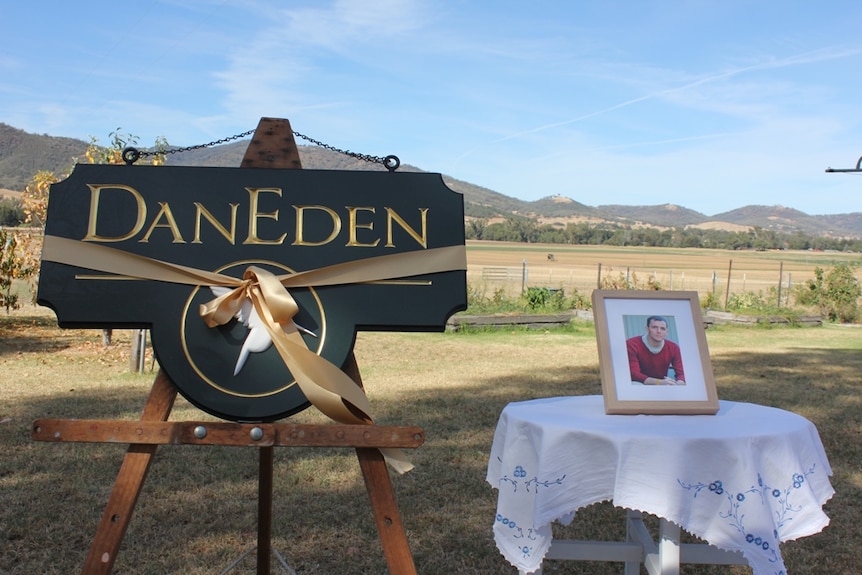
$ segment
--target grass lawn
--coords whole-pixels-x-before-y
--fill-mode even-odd
[[[428,437],[422,448],[407,451],[417,469],[392,478],[417,570],[423,574],[516,574],[497,551],[492,536],[497,491],[484,481],[491,440],[499,413],[507,403],[540,397],[601,393],[595,335],[591,324],[576,324],[572,329],[550,332],[447,333],[443,334],[360,333],[354,350],[378,423],[423,426]],[[138,418],[155,374],[128,373],[129,332],[115,331],[115,346],[103,348],[98,330],[59,330],[51,312],[29,308],[0,318],[0,390],[0,573],[14,575],[79,573],[124,453],[124,446],[32,442],[29,428],[36,418]],[[708,330],[707,337],[720,398],[769,405],[801,413],[817,425],[834,470],[832,481],[837,493],[824,509],[833,522],[820,534],[783,545],[782,550],[790,574],[856,574],[862,550],[862,390],[862,329],[852,327],[778,328],[718,326]],[[198,575],[219,573],[256,541],[257,451],[250,448],[172,446],[160,448],[114,569],[117,575],[178,573]],[[276,450],[274,500],[273,545],[300,574],[385,574],[386,568],[355,456],[351,450],[286,448]],[[582,538],[622,537],[624,512],[602,503],[582,511],[572,527],[557,527],[558,535]],[[620,574],[620,564],[547,562],[546,574]],[[749,568],[690,566],[682,573],[743,575]],[[211,419],[179,399],[172,420]],[[297,422],[323,422],[323,418],[310,408],[291,419]],[[255,573],[253,553],[230,573]]]

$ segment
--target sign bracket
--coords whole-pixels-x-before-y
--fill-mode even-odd
[[[168,422],[179,389],[163,370],[158,371],[139,421],[75,420],[41,419],[34,423],[31,436],[37,441],[125,443],[129,445],[82,570],[82,575],[106,575],[110,574],[158,446],[168,444],[238,445],[253,446],[259,448],[257,575],[269,575],[271,555],[273,474],[274,447],[290,445],[351,447],[355,449],[390,573],[415,575],[416,571],[399,513],[387,465],[378,447],[418,447],[425,439],[421,428],[408,426],[253,424],[202,422]],[[289,122],[285,119],[261,118],[240,167],[302,169],[299,153]],[[342,370],[359,386],[364,385],[352,350]]]

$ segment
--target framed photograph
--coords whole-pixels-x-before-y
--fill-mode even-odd
[[[716,414],[719,406],[697,293],[690,291],[594,290],[592,300],[605,410],[609,414]]]

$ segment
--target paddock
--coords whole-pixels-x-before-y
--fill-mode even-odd
[[[531,244],[472,240],[467,242],[468,283],[490,294],[500,289],[508,296],[516,295],[528,287],[545,287],[564,290],[567,295],[577,292],[587,295],[602,283],[620,284],[627,281],[644,289],[651,280],[663,289],[696,291],[701,298],[713,292],[722,298],[730,294],[769,292],[770,288],[780,289],[783,304],[793,287],[813,278],[815,267],[828,268],[840,262],[862,265],[862,254],[808,251],[739,251],[692,248],[683,249],[643,247],[591,246],[552,244]]]

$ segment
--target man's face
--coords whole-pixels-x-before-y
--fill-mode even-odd
[[[651,320],[647,328],[647,337],[654,345],[658,345],[667,335],[667,326],[666,322],[659,320]]]

